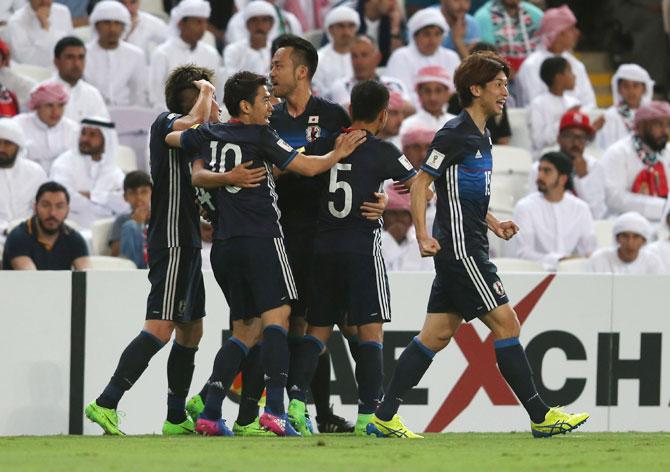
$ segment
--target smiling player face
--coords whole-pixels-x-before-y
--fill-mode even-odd
[[[505,104],[509,94],[507,86],[508,84],[508,80],[504,72],[500,71],[493,80],[487,83],[481,90],[481,105],[487,116],[491,117],[494,116],[501,115]]]
[[[271,96],[267,86],[258,86],[256,97],[250,108],[249,115],[251,124],[262,125],[269,125],[269,118],[272,113],[272,105],[270,100]]]

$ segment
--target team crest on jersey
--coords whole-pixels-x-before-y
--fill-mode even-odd
[[[321,130],[320,126],[316,125],[311,125],[306,128],[306,138],[308,142],[312,142],[319,138],[321,135]],[[313,118],[313,117],[310,117],[310,119]],[[318,117],[316,117],[318,121]]]
[[[284,140],[280,139],[279,139],[276,144],[283,149],[288,152],[292,152],[293,150],[293,148],[287,143]]]
[[[445,154],[441,153],[440,152],[436,150],[432,150],[426,162],[426,165],[434,169],[438,169],[443,161],[445,157]]]
[[[410,162],[403,153],[398,159],[399,162],[406,170],[411,171],[413,168],[412,164]]]
[[[501,282],[500,281],[496,281],[493,285],[493,289],[498,296],[503,296],[505,295],[505,291],[503,286]]]

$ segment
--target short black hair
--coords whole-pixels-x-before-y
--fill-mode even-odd
[[[308,70],[308,76],[311,81],[317,69],[318,63],[318,54],[315,48],[310,42],[303,38],[290,34],[285,34],[278,37],[272,42],[271,51],[272,57],[278,49],[288,47],[293,48],[291,58],[295,67],[302,65],[306,66]]]
[[[174,68],[167,78],[165,85],[165,98],[167,107],[170,112],[181,114],[188,114],[195,103],[199,92],[193,82],[199,80],[206,80],[213,84],[214,76],[214,72],[210,69],[197,66],[193,64],[189,64]]]
[[[556,76],[565,72],[568,66],[568,61],[564,58],[560,56],[554,56],[546,59],[542,62],[540,70],[540,77],[547,87],[551,87]]]
[[[372,122],[376,119],[380,112],[388,107],[389,99],[389,91],[384,85],[372,79],[357,83],[353,88],[351,94],[351,102],[352,121],[360,121],[368,123]]]
[[[146,186],[152,187],[151,177],[144,171],[137,170],[129,172],[125,177],[123,184],[123,189],[125,193],[128,190],[135,189]]]
[[[69,205],[70,201],[70,196],[66,188],[61,184],[54,181],[49,181],[42,184],[38,189],[36,195],[35,200],[36,204],[40,199],[43,194],[49,192],[53,193],[62,192],[65,194],[66,200]]]
[[[75,36],[65,36],[58,41],[55,46],[54,50],[54,54],[55,58],[59,58],[63,51],[68,47],[80,47],[85,48],[84,42],[79,38]]]
[[[249,71],[241,71],[230,77],[226,82],[224,88],[224,103],[228,111],[232,117],[238,117],[240,113],[240,102],[244,100],[252,104],[254,103],[259,86],[267,85],[266,77]]]

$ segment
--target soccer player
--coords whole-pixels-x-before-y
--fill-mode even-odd
[[[367,426],[381,398],[383,375],[382,350],[382,324],[390,321],[390,296],[384,261],[381,252],[381,218],[372,222],[361,215],[359,206],[381,188],[385,180],[392,179],[404,183],[408,190],[416,173],[408,159],[393,145],[374,137],[384,128],[388,113],[389,93],[384,85],[376,81],[365,81],[357,84],[352,91],[350,105],[353,124],[345,133],[356,129],[365,131],[369,139],[346,158],[319,177],[322,192],[319,204],[318,227],[315,240],[313,271],[320,275],[312,279],[312,307],[307,313],[307,334],[299,345],[289,375],[290,420],[299,432],[305,431],[305,392],[317,366],[319,356],[324,350],[334,325],[346,317],[348,325],[357,326],[358,348],[355,371],[359,394],[358,415],[355,431],[357,435],[365,436]],[[321,154],[333,148],[336,135],[307,144],[306,153]]]
[[[487,228],[507,241],[517,233],[518,227],[511,221],[500,222],[488,210],[492,169],[491,138],[485,124],[488,119],[501,114],[508,95],[507,87],[509,72],[508,64],[496,54],[488,51],[474,54],[464,60],[455,73],[455,85],[464,109],[457,117],[447,122],[436,135],[411,190],[412,213],[421,255],[434,257],[436,275],[431,290],[426,318],[422,329],[400,356],[393,377],[382,402],[368,426],[368,433],[384,437],[421,438],[406,427],[397,413],[405,394],[419,382],[430,365],[435,354],[446,347],[462,322],[478,318],[493,332],[496,357],[499,369],[530,417],[533,436],[544,437],[571,431],[586,421],[587,413],[571,414],[546,406],[537,392],[529,364],[519,340],[520,324],[496,272],[496,267],[489,259]],[[432,238],[426,232],[426,197],[433,182],[437,193],[437,215]]]
[[[216,194],[218,213],[211,256],[214,274],[226,297],[234,332],[217,353],[208,386],[204,409],[197,420],[196,431],[205,435],[228,436],[232,434],[222,417],[221,408],[223,400],[249,351],[262,339],[261,356],[265,377],[266,407],[259,421],[261,426],[280,436],[299,436],[289,422],[283,405],[289,364],[287,332],[292,300],[297,300],[297,292],[284,245],[272,167],[311,176],[324,172],[348,155],[366,138],[363,132],[351,133],[338,140],[333,151],[323,156],[307,156],[292,148],[268,124],[272,109],[265,77],[243,70],[227,80],[224,91],[224,103],[233,118],[227,123],[204,125],[182,132],[171,133],[166,142],[194,153],[196,159],[208,161],[213,169],[223,171],[241,163],[252,163],[249,168],[264,168],[266,177],[262,185],[244,189],[230,185],[222,187]]]
[[[173,130],[183,130],[209,119],[218,121],[219,109],[214,99],[213,74],[210,70],[190,65],[175,69],[168,78],[164,89],[169,112],[161,113],[151,126],[150,147],[151,174],[154,187],[151,200],[152,209],[148,232],[149,276],[151,287],[147,302],[146,320],[140,334],[130,342],[122,354],[112,378],[98,398],[86,406],[85,413],[90,420],[100,425],[106,434],[123,435],[118,425],[117,406],[124,393],[131,388],[145,370],[150,360],[176,333],[167,364],[168,388],[168,413],[162,431],[165,435],[194,433],[194,420],[186,417],[185,404],[194,368],[194,358],[202,332],[202,318],[205,314],[204,288],[201,271],[199,214],[191,179],[189,162],[178,150],[169,148],[164,141],[167,134]],[[239,166],[232,171],[221,175],[222,183],[241,186],[254,185],[259,176],[244,167]]]

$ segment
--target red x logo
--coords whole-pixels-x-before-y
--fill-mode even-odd
[[[469,405],[479,388],[483,388],[493,405],[516,405],[518,402],[514,394],[500,374],[497,366],[493,344],[494,340],[492,332],[482,342],[471,324],[464,324],[458,330],[454,338],[468,362],[468,366],[459,379],[427,427],[426,432],[441,432]],[[514,307],[521,325],[523,324],[556,275],[552,274],[546,277],[527,295]]]

